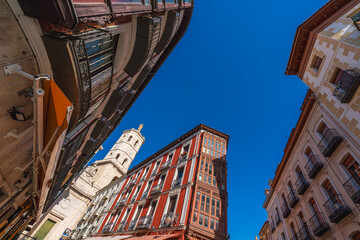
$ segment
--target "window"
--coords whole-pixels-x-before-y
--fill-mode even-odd
[[[215,230],[214,225],[215,222],[213,218],[211,218],[210,223],[210,229]]]
[[[120,154],[117,154],[116,157],[117,160],[120,156]]]
[[[205,212],[208,213],[209,213],[210,205],[210,197],[208,196],[206,196],[206,205]]]
[[[216,187],[216,180],[214,176],[213,181],[213,186]]]
[[[203,152],[205,153],[206,152],[206,148],[204,146],[203,148]]]
[[[148,213],[149,216],[154,216],[155,209],[157,204],[157,201],[153,201],[150,206],[150,209]]]
[[[128,159],[126,158],[125,158],[122,164],[123,165],[125,165],[127,163]]]
[[[208,143],[207,147],[211,148],[210,147],[210,143],[211,145],[210,139],[208,139]]]
[[[128,139],[128,143],[129,142],[132,140],[132,136],[131,135]]]
[[[168,160],[166,161],[171,161],[173,158],[173,153],[168,156]]]
[[[215,142],[215,150],[218,151],[218,142]]]
[[[282,239],[282,240],[286,240],[284,232],[281,233]]]
[[[211,215],[213,215],[214,217],[215,213],[215,200],[216,199],[212,198],[212,202],[211,211]]]
[[[204,161],[202,159],[200,167],[200,171],[203,171]]]
[[[208,170],[208,165],[210,164],[206,163],[205,164],[205,171],[207,174]]]
[[[202,173],[199,173],[199,180],[202,181]]]
[[[204,215],[202,214],[200,214],[199,219],[199,225],[203,225],[204,217]]]
[[[206,184],[207,181],[207,177],[208,177],[205,173],[204,176],[204,181]]]
[[[135,143],[134,142],[134,147],[136,147],[139,142],[137,139]]]
[[[168,209],[167,213],[175,213],[175,208],[177,196],[174,196],[170,197],[170,200]]]
[[[205,196],[206,195],[202,194],[201,203],[200,210],[203,211],[204,211],[205,205]]]
[[[201,196],[200,192],[197,192],[196,194],[195,209],[198,209],[198,207],[200,199],[200,194]]]
[[[316,71],[319,71],[321,64],[323,59],[316,55],[314,55],[311,65],[311,67],[314,71],[318,72]]]
[[[211,141],[211,149],[214,149],[214,141]]]
[[[205,215],[204,220],[204,227],[208,228],[209,221],[209,217]]]
[[[197,223],[198,219],[198,213],[194,211],[193,216],[193,222],[196,223]]]
[[[206,136],[204,139],[203,145],[206,146],[207,140]]]
[[[294,224],[292,221],[290,224],[290,227],[293,239],[296,235],[296,231],[294,225]]]
[[[215,220],[215,231],[219,231],[219,221],[217,220]]]
[[[212,164],[209,164],[209,174],[212,175]]]
[[[220,217],[220,200],[216,200],[216,217]]]

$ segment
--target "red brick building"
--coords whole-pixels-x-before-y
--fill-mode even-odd
[[[226,152],[229,136],[207,126],[201,124],[174,141],[130,170],[125,177],[125,181],[110,209],[103,221],[96,236],[115,235],[150,235],[177,234],[177,239],[228,239],[227,224],[227,192],[226,179],[227,173]]]

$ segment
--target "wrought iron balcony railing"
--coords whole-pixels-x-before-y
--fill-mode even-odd
[[[287,197],[288,198],[289,206],[292,208],[294,208],[298,202],[299,200],[299,199],[295,194],[293,189],[292,191],[290,191]]]
[[[161,193],[163,185],[163,183],[162,183],[160,184],[159,184],[153,187],[150,194],[152,195],[156,195]]]
[[[185,154],[181,155],[178,160],[178,163],[180,163],[188,160],[187,154],[188,155],[186,152]]]
[[[112,232],[114,225],[114,224],[112,221],[111,223],[107,223],[103,229],[102,231],[103,233]]]
[[[182,178],[178,178],[177,180],[176,178],[172,184],[171,188],[175,188],[181,186]]]
[[[335,130],[336,129],[328,129],[322,138],[318,145],[318,146],[324,157],[330,157],[342,141],[343,140],[342,137],[339,136]]]
[[[157,170],[159,169],[154,169],[152,172],[150,177],[152,177],[156,175],[157,174]]]
[[[130,221],[127,231],[131,231],[135,230],[136,225],[137,223],[137,219],[135,220]]]
[[[342,103],[349,103],[351,100],[354,94],[358,88],[360,84],[360,73],[350,69],[351,70],[340,70],[337,81],[338,83],[333,93],[334,96]]]
[[[178,215],[171,212],[170,213],[164,214],[162,218],[161,225],[162,228],[169,227],[173,226],[176,222],[177,221]]]
[[[131,198],[130,203],[134,202],[136,200],[137,196],[137,194],[133,194],[135,195],[131,197],[133,198]]]
[[[149,189],[145,191],[144,192],[141,197],[141,199],[143,199],[147,198],[149,191]]]
[[[275,214],[275,221],[277,227],[281,222],[281,219],[279,214]]]
[[[314,179],[323,166],[323,163],[320,161],[318,156],[316,155],[312,155],[309,159],[306,165],[305,164],[305,168],[307,171],[308,175],[310,179]]]
[[[360,178],[359,174],[355,174],[349,178],[343,185],[346,190],[350,196],[354,203],[360,203]]]
[[[146,216],[144,216],[139,219],[138,223],[136,228],[138,229],[142,229],[147,228],[148,230],[151,226],[152,216],[148,215]]]
[[[298,177],[298,178],[296,182],[295,181],[296,188],[297,186],[297,191],[299,195],[303,195],[305,191],[306,191],[309,186],[309,183],[308,183],[303,175],[299,176]]]
[[[167,161],[163,163],[160,168],[160,172],[161,172],[167,169],[171,166],[171,161]]]
[[[116,203],[115,208],[118,208],[124,205],[125,205],[126,201],[127,203],[128,197],[121,199],[120,201]]]
[[[116,231],[119,232],[124,231],[124,229],[125,229],[127,224],[126,221],[121,221],[118,225]]]
[[[332,223],[337,223],[340,221],[349,214],[351,213],[351,209],[347,206],[343,200],[341,195],[339,194],[338,194],[329,198],[327,202],[324,205],[324,207],[329,218]]]
[[[313,236],[311,234],[307,225],[305,223],[304,227],[303,227],[299,230],[297,236],[298,234],[298,239],[301,240],[315,240]]]
[[[289,215],[291,211],[287,204],[285,203],[283,203],[283,205],[281,207],[283,218],[287,218]]]
[[[130,187],[136,184],[137,179],[132,179],[132,181],[131,179],[127,185],[127,187]]]
[[[316,212],[310,219],[310,226],[315,236],[319,237],[323,235],[326,231],[330,229],[329,225],[327,223],[324,218],[323,213],[319,212]]]

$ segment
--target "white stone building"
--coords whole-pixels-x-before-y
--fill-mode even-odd
[[[58,198],[47,213],[43,215],[42,219],[31,230],[30,235],[39,239],[52,240],[61,238],[62,234],[67,235],[76,225],[88,207],[90,203],[105,207],[111,201],[110,197],[115,189],[122,186],[115,186],[102,194],[98,195],[102,199],[93,199],[98,191],[104,188],[108,189],[112,182],[127,173],[127,171],[140,148],[145,140],[141,133],[142,125],[137,129],[125,130],[121,136],[103,160],[95,161],[92,165],[87,167]]]

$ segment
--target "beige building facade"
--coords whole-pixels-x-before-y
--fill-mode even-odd
[[[302,239],[321,239],[356,240],[360,239],[360,211],[359,207],[360,199],[360,145],[356,138],[351,138],[352,132],[341,124],[333,116],[331,111],[317,99],[314,93],[309,90],[302,106],[302,112],[295,128],[292,132],[285,148],[283,158],[276,170],[274,179],[270,181],[270,189],[266,191],[266,199],[263,206],[266,210],[271,231],[271,239]]]
[[[31,230],[30,235],[39,239],[51,240],[55,239],[59,239],[62,235],[66,236],[76,225],[81,218],[91,202],[96,204],[91,205],[106,206],[112,200],[108,197],[117,189],[108,187],[113,182],[122,176],[126,174],[128,169],[140,148],[145,140],[141,133],[142,125],[137,129],[132,129],[124,131],[120,137],[103,160],[96,161],[91,165],[86,167],[82,172],[71,184],[68,189],[61,194],[51,208]],[[95,197],[97,193],[103,189],[104,194],[100,194],[101,201]]]

